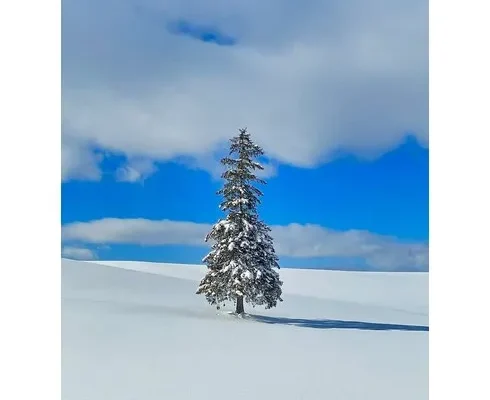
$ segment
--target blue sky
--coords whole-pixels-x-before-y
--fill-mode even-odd
[[[266,181],[261,215],[272,227],[282,266],[372,270],[428,270],[428,48],[426,2],[308,1],[301,8],[293,2],[231,2],[209,1],[205,10],[192,1],[75,1],[63,0],[62,255],[75,258],[127,259],[197,264],[208,249],[202,240],[210,225],[221,217],[216,192],[221,185],[218,160],[226,148],[226,140],[246,125],[254,138],[266,151]]]

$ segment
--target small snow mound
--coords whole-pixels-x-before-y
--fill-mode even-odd
[[[246,313],[238,314],[236,312],[232,311],[229,311],[225,313],[228,316],[233,317],[239,319],[251,319],[252,317],[252,316]]]

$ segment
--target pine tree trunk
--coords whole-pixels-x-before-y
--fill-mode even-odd
[[[237,298],[236,309],[236,314],[239,315],[243,314],[244,312],[244,305],[243,296],[241,296]]]

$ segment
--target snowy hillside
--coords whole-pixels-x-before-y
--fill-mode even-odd
[[[205,268],[201,266],[128,262],[102,262],[96,263],[62,260],[62,387],[64,400],[77,400],[248,399],[332,399],[419,400],[428,398],[428,275],[423,273],[376,273],[281,269],[285,301],[272,310],[245,308],[252,318],[238,320],[209,306],[203,297],[194,294]]]

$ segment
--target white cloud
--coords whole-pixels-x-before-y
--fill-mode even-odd
[[[366,231],[361,230],[335,231],[318,225],[310,224],[302,225],[293,223],[286,226],[273,226],[273,233],[278,254],[294,257],[356,257],[364,259],[367,264],[382,269],[389,269],[412,268],[418,270],[426,269],[428,265],[428,246],[423,243],[405,243],[393,237],[379,235]]]
[[[101,179],[102,173],[99,166],[101,159],[101,157],[93,152],[87,144],[80,140],[71,138],[65,135],[63,139],[61,153],[61,177],[62,181],[66,181],[74,179],[79,180],[88,180],[97,181]]]
[[[196,0],[149,0],[87,1],[63,0],[63,122],[80,140],[133,157],[167,160],[180,156],[199,158],[211,156],[241,125],[246,125],[259,143],[274,160],[304,167],[311,167],[327,160],[338,148],[368,157],[374,157],[396,146],[406,133],[413,133],[421,142],[428,143],[428,1],[356,0],[311,1],[305,2],[216,0],[208,1],[205,8]],[[216,27],[237,39],[237,45],[222,47],[169,33],[165,25],[179,19]]]
[[[181,244],[184,245],[202,245],[205,237],[211,225],[188,222],[165,220],[156,221],[144,219],[128,219],[106,218],[87,222],[77,222],[64,225],[62,231],[62,237],[63,241],[77,241],[95,244],[126,244],[149,245]]]
[[[262,170],[256,170],[255,172],[256,176],[262,179],[272,178],[273,177],[277,175],[277,164],[274,162],[261,162],[261,166],[262,165],[264,169]]]
[[[410,269],[417,270],[428,270],[428,245],[424,243],[405,243],[395,238],[358,230],[340,231],[331,230],[317,225],[309,224],[304,225],[296,224],[290,224],[286,226],[273,226],[272,231],[278,255],[293,257],[332,257],[361,258],[372,267],[384,270]],[[62,239],[66,242],[74,241],[95,244],[127,244],[150,245],[165,245],[174,244],[204,246],[204,237],[212,226],[208,224],[165,220],[127,219],[108,218],[87,222],[78,222],[65,225],[62,229]]]
[[[133,159],[135,160],[130,160],[123,166],[119,168],[116,172],[116,179],[121,182],[141,182],[157,171],[157,169],[153,161],[145,159]]]
[[[71,246],[64,246],[62,249],[62,256],[66,258],[82,260],[90,260],[97,259],[97,256],[96,252],[91,250],[87,248]]]

